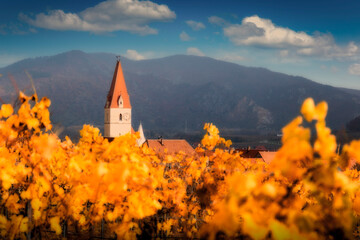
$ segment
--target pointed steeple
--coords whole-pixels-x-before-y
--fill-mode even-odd
[[[120,58],[118,57],[110,89],[108,93],[107,100],[105,106],[105,108],[120,108],[118,107],[127,108],[131,108],[130,99],[127,90],[125,80],[122,69]]]
[[[106,102],[104,110],[104,137],[112,138],[129,133],[132,133],[132,119],[131,112],[132,112],[129,95],[127,91],[126,85],[122,69],[121,63],[119,57],[118,57],[112,81],[110,89],[108,93]]]
[[[146,140],[143,129],[143,128],[141,123],[141,121],[138,129],[139,134],[140,132],[140,136],[138,140],[137,138],[137,142],[138,146],[142,146],[144,142],[145,144]]]

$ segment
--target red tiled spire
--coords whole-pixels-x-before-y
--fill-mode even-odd
[[[112,83],[110,89],[108,93],[107,100],[105,106],[105,108],[119,108],[118,101],[121,95],[123,102],[123,107],[126,108],[131,108],[130,99],[127,90],[125,80],[123,73],[122,68],[120,61],[120,59],[118,58],[113,77]]]

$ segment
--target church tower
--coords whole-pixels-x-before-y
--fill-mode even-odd
[[[128,94],[120,60],[117,56],[117,61],[111,85],[110,89],[108,93],[106,103],[104,109],[105,113],[104,126],[104,137],[112,138],[132,132],[131,117],[131,108],[130,99]]]

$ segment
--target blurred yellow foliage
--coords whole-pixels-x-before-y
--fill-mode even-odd
[[[181,152],[174,154],[157,154],[146,146],[138,147],[136,143],[138,135],[127,135],[116,138],[110,142],[101,136],[99,129],[85,124],[80,132],[81,137],[78,143],[74,143],[67,137],[62,141],[52,131],[49,110],[50,100],[46,98],[39,99],[36,95],[28,96],[20,92],[20,105],[15,112],[11,105],[3,104],[0,111],[0,181],[1,195],[0,236],[7,239],[24,238],[34,229],[49,229],[56,234],[62,234],[62,224],[87,229],[103,221],[119,239],[133,239],[150,230],[153,237],[170,236],[215,239],[222,236],[226,238],[273,239],[349,239],[357,235],[357,225],[360,207],[359,171],[350,168],[352,162],[360,163],[360,141],[354,141],[344,147],[340,156],[336,152],[336,140],[325,123],[327,105],[324,101],[316,105],[312,99],[306,99],[301,108],[302,116],[297,117],[283,128],[282,146],[269,166],[260,160],[250,161],[241,157],[239,152],[230,149],[231,142],[221,138],[215,124],[204,124],[206,132],[195,155],[189,156]],[[303,119],[315,125],[316,139],[312,145],[310,129],[303,126]]]

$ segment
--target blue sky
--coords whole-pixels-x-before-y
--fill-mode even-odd
[[[106,52],[124,55],[135,60],[155,58],[176,54],[186,54],[206,56],[248,66],[265,67],[271,70],[303,76],[324,84],[360,89],[360,0],[314,1],[279,1],[264,0],[258,1],[224,0],[220,1],[158,0],[147,1],[129,0],[58,0],[2,0],[0,11],[0,68],[23,58],[51,55],[75,49],[87,52]]]

